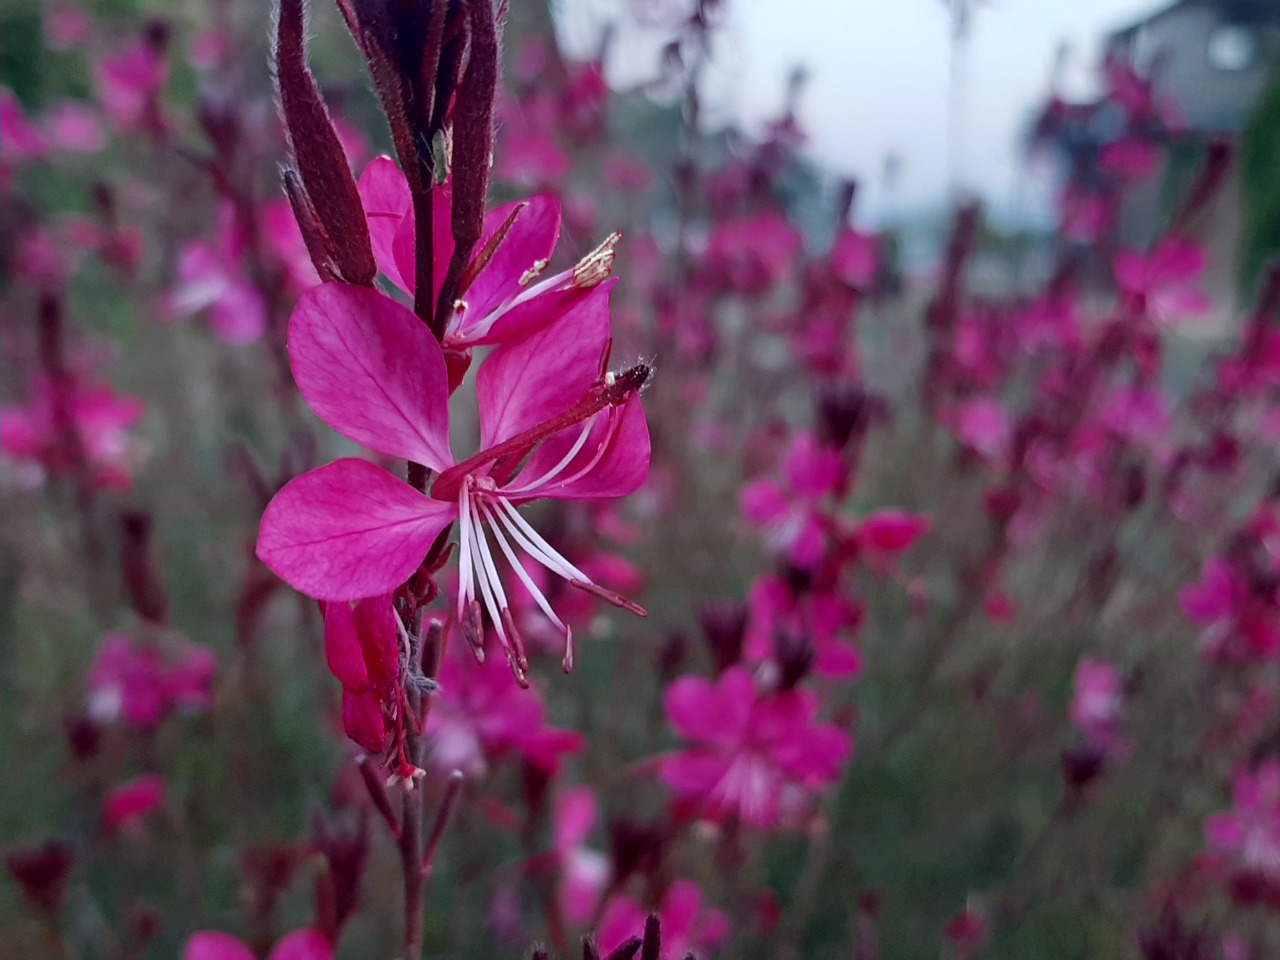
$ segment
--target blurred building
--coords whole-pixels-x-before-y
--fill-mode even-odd
[[[1177,131],[1162,176],[1129,196],[1122,213],[1121,234],[1129,242],[1145,243],[1163,228],[1172,198],[1184,194],[1202,159],[1205,145],[1211,140],[1225,138],[1239,144],[1280,62],[1280,0],[1181,0],[1107,37],[1107,55],[1127,62],[1141,75],[1151,79],[1159,101],[1170,106],[1173,125]],[[1217,200],[1196,224],[1193,233],[1212,253],[1208,285],[1223,305],[1233,300],[1238,289],[1245,203],[1239,163],[1232,170]]]
[[[1159,95],[1175,104],[1178,118],[1187,130],[1205,134],[1242,132],[1246,126],[1254,106],[1267,85],[1273,64],[1280,58],[1280,0],[1182,0],[1108,37],[1107,52],[1130,62],[1141,75],[1152,77]]]

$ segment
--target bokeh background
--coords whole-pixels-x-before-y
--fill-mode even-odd
[[[564,0],[510,5],[490,205],[547,192],[564,210],[555,268],[569,267],[615,230],[614,358],[653,360],[658,375],[644,396],[655,453],[646,488],[611,506],[539,505],[539,530],[602,582],[645,604],[647,620],[577,596],[565,600],[580,639],[577,669],[565,677],[547,644],[527,703],[492,677],[443,676],[423,794],[438,805],[455,765],[467,776],[426,892],[426,956],[525,956],[535,940],[562,957],[613,915],[661,909],[672,955],[744,957],[1265,959],[1280,954],[1280,339],[1280,74],[1280,6],[1268,0],[900,0]],[[259,516],[284,480],[339,455],[366,455],[327,430],[296,395],[283,334],[296,297],[316,280],[278,183],[287,151],[272,102],[269,6],[254,0],[8,2],[0,13],[0,849],[0,957],[231,959],[189,953],[195,931],[229,931],[263,957],[285,932],[319,925],[336,888],[350,893],[336,956],[395,957],[401,921],[399,864],[342,731],[338,685],[325,665],[320,612],[254,559]],[[853,745],[834,775],[797,786],[788,817],[764,827],[696,808],[656,772],[686,741],[663,699],[680,676],[722,677],[741,663],[763,684],[799,688]],[[355,174],[392,146],[362,59],[335,4],[314,4],[310,56]],[[558,898],[578,851],[598,857],[586,915],[568,920]],[[598,812],[571,844],[556,832],[569,792],[587,789]],[[822,560],[796,556],[796,516],[825,523]],[[760,482],[775,484],[783,518],[751,506]],[[530,743],[549,730],[569,737],[550,763]],[[834,458],[837,480],[813,490],[821,456]],[[667,895],[687,880],[700,898],[677,909]]]

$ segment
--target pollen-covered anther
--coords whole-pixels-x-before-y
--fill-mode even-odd
[[[453,304],[455,315],[463,318],[470,307],[465,299],[459,298],[454,301],[454,304]]]
[[[527,287],[535,281],[545,270],[549,264],[549,259],[542,258],[535,261],[533,265],[523,273],[518,282],[521,287]]]
[[[389,775],[386,780],[386,786],[390,788],[395,786],[401,783],[405,784],[406,789],[411,790],[414,788],[416,781],[422,779],[426,774],[425,770],[416,766],[411,766],[406,770],[399,770]]]
[[[461,625],[464,637],[473,650],[478,662],[483,663],[485,658],[483,643],[483,627],[480,601],[473,601],[464,608]]]
[[[624,609],[640,617],[647,617],[647,611],[638,604],[615,592],[588,580],[569,579],[570,585],[599,598],[619,608]]]
[[[609,277],[616,254],[616,247],[621,238],[621,232],[613,232],[601,244],[579,262],[573,269],[573,286],[577,288],[587,288],[597,286]]]

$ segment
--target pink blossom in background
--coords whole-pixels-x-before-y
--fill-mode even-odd
[[[93,27],[93,22],[88,12],[73,3],[66,3],[55,6],[44,15],[44,30],[46,41],[50,49],[61,51],[70,50],[82,44],[88,39]]]
[[[757,578],[748,594],[749,616],[745,642],[745,657],[753,664],[775,661],[777,654],[775,646],[780,636],[803,637],[814,649],[814,668],[819,675],[840,679],[856,677],[861,672],[862,658],[858,650],[846,642],[847,636],[857,631],[865,616],[862,606],[834,583],[812,584],[805,588],[798,588],[784,577],[770,574]]]
[[[8,88],[0,87],[0,143],[4,144],[3,152],[0,156],[0,189],[8,189],[14,172],[18,165],[44,157],[47,151],[47,145],[39,130],[25,117],[20,103]]]
[[[824,445],[809,433],[798,433],[792,440],[782,460],[778,479],[757,479],[747,484],[740,493],[739,504],[745,520],[765,530],[767,542],[772,550],[787,555],[796,566],[811,567],[821,558],[826,542],[826,524],[822,509],[825,500],[836,492],[845,478],[846,470],[839,450]]]
[[[88,714],[96,720],[107,723],[119,721],[138,729],[151,729],[176,710],[202,712],[211,706],[217,666],[213,654],[207,648],[183,639],[168,643],[165,647],[144,645],[125,633],[112,633],[102,638],[97,655],[86,676]]]
[[[879,265],[879,239],[877,235],[859,232],[850,228],[842,228],[837,236],[830,252],[831,273],[842,282],[858,290],[867,290],[873,285]]]
[[[1159,152],[1155,145],[1145,139],[1130,137],[1103,146],[1100,155],[1100,164],[1103,170],[1130,181],[1141,181],[1150,178],[1156,171],[1160,158]]]
[[[97,111],[87,104],[77,101],[65,100],[57,103],[50,109],[43,123],[43,130],[46,141],[52,150],[76,153],[94,153],[102,151],[106,145],[106,137]]]
[[[522,566],[531,560],[574,586],[625,606],[629,603],[604,591],[546,542],[517,510],[535,498],[590,499],[624,496],[643,484],[650,457],[647,424],[635,389],[600,377],[609,340],[608,287],[601,287],[540,332],[494,350],[481,365],[476,385],[482,452],[459,466],[450,452],[448,428],[448,376],[441,348],[424,324],[409,310],[374,290],[325,283],[305,293],[291,320],[288,342],[292,369],[301,392],[317,415],[342,435],[388,456],[423,464],[439,473],[429,497],[367,461],[345,458],[294,479],[271,501],[262,520],[257,556],[297,590],[323,600],[353,600],[394,591],[417,570],[438,534],[451,524],[458,524],[460,572],[457,619],[474,643],[479,636],[482,604],[500,641],[521,674],[523,654],[490,536],[513,574],[566,638],[566,665],[571,662],[570,633]],[[502,450],[535,449],[523,464],[498,465]]]
[[[1011,428],[1004,410],[996,399],[983,396],[962,403],[954,413],[951,426],[957,438],[968,448],[988,459],[998,459],[1004,456],[1011,438]]]
[[[139,40],[115,54],[99,60],[93,71],[99,99],[107,116],[124,132],[163,132],[165,122],[159,112],[158,97],[169,80],[169,60],[154,43]]]
[[[744,293],[762,292],[777,284],[791,268],[802,247],[802,237],[784,216],[771,210],[750,217],[716,223],[712,229],[705,255],[706,268],[723,284]]]
[[[553,814],[554,851],[559,869],[559,895],[561,910],[570,923],[581,926],[587,924],[593,917],[600,898],[610,878],[610,866],[608,856],[585,845],[598,820],[598,806],[594,791],[587,786],[563,791],[556,798]]]
[[[1210,657],[1231,660],[1274,657],[1280,650],[1280,620],[1274,591],[1268,596],[1255,596],[1238,571],[1223,557],[1211,556],[1203,562],[1200,581],[1184,586],[1178,593],[1178,605],[1188,620],[1202,630],[1201,642],[1204,653]]]
[[[892,508],[887,508],[874,512],[866,517],[853,534],[853,540],[868,565],[878,572],[886,571],[894,560],[909,549],[933,527],[929,517]]]
[[[479,663],[465,644],[451,644],[439,671],[440,690],[427,720],[428,764],[442,772],[459,769],[471,779],[482,777],[494,763],[507,756],[520,757],[551,776],[558,772],[563,757],[579,753],[586,741],[579,733],[547,726],[547,710],[537,690],[513,688],[509,671],[501,660],[489,655]]]
[[[144,820],[164,805],[167,791],[164,778],[155,774],[147,774],[126,782],[109,791],[103,801],[102,811],[105,825],[112,832],[135,830],[139,828]]]
[[[1089,745],[1111,753],[1123,749],[1124,741],[1121,731],[1125,705],[1123,681],[1117,669],[1111,664],[1086,656],[1079,662],[1075,676],[1073,697],[1069,709],[1070,719]]]
[[[201,931],[191,935],[184,944],[180,960],[256,960],[254,952],[236,937],[218,931]],[[265,960],[333,960],[334,948],[321,933],[311,928],[304,928],[287,934],[278,940]]]
[[[571,167],[570,158],[551,136],[542,131],[534,129],[517,130],[511,129],[504,135],[495,168],[495,176],[498,180],[526,189],[549,189],[560,185],[568,175]]]
[[[1208,310],[1210,301],[1198,284],[1207,262],[1204,250],[1193,242],[1177,237],[1168,237],[1147,253],[1124,249],[1116,255],[1113,264],[1117,286],[1121,294],[1131,300],[1138,310],[1159,321],[1165,322],[1199,316]]]
[[[796,689],[774,694],[759,691],[749,671],[737,665],[726,670],[716,682],[697,676],[681,677],[667,687],[663,703],[670,724],[689,742],[685,749],[663,759],[658,773],[662,782],[699,815],[719,822],[736,818],[759,828],[771,828],[804,813],[815,792],[838,781],[853,744],[846,732],[817,721],[818,697],[810,690]]]
[[[45,475],[59,478],[76,476],[82,466],[91,485],[104,489],[126,491],[132,488],[132,467],[138,456],[138,447],[127,431],[143,417],[144,407],[140,399],[116,394],[110,387],[86,384],[72,377],[65,386],[56,386],[44,377],[35,381],[25,406],[0,408],[0,452],[15,461],[39,466]]]
[[[257,342],[265,332],[267,323],[267,305],[258,289],[247,278],[244,264],[246,236],[237,214],[228,202],[219,209],[217,234],[213,241],[195,240],[183,245],[178,255],[175,284],[165,301],[164,312],[168,318],[180,318],[207,311],[210,325],[216,334],[228,343],[242,345]]]
[[[728,917],[721,911],[710,907],[705,903],[701,890],[693,880],[678,880],[669,887],[656,909],[661,921],[662,941],[661,960],[678,960],[687,956],[704,957],[727,938],[730,932]],[[649,912],[628,896],[620,894],[610,899],[602,917],[597,933],[597,942],[602,953],[610,952],[630,937],[641,935]]]
[[[224,66],[232,55],[232,38],[223,30],[212,28],[196,34],[190,41],[187,59],[191,66],[197,70],[212,71]]]
[[[219,207],[216,233],[211,240],[198,239],[187,242],[178,253],[175,283],[161,306],[166,318],[178,319],[204,312],[214,333],[229,344],[246,345],[259,341],[267,330],[269,307],[261,289],[252,278],[250,261],[251,233],[256,233],[261,242],[262,265],[277,272],[278,276],[270,278],[278,295],[285,300],[294,300],[305,290],[319,282],[296,223],[286,201],[277,201],[261,208],[258,224],[245,224],[236,208],[226,201]]]
[[[1263,762],[1253,769],[1241,769],[1235,774],[1233,786],[1233,806],[1231,810],[1213,814],[1205,821],[1205,833],[1211,849],[1229,855],[1245,870],[1256,872],[1272,882],[1280,882],[1280,761],[1272,759]]]
[[[1095,243],[1105,235],[1113,224],[1115,215],[1114,203],[1099,195],[1072,188],[1064,191],[1059,201],[1062,234],[1068,239],[1083,243]]]

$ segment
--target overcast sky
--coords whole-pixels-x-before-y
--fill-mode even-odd
[[[707,100],[748,127],[778,113],[788,72],[802,63],[811,75],[801,107],[801,119],[810,137],[808,152],[826,169],[858,177],[864,187],[861,215],[875,219],[938,206],[947,197],[954,162],[949,158],[950,19],[942,0],[726,0],[728,18],[707,85]],[[995,210],[1009,216],[1034,214],[1040,201],[1036,178],[1020,178],[1018,139],[1035,107],[1044,101],[1057,51],[1064,42],[1070,49],[1061,87],[1077,95],[1090,92],[1103,34],[1169,4],[1172,0],[985,0],[974,14],[963,64],[961,118],[954,169],[962,185],[982,194]],[[560,29],[570,47],[590,36],[615,0],[561,0]],[[891,152],[903,161],[896,188],[888,196],[880,187],[884,159]],[[679,7],[683,0],[631,0],[633,7]],[[633,43],[628,61],[653,63],[643,43]],[[625,83],[626,63],[615,63],[612,71]]]

